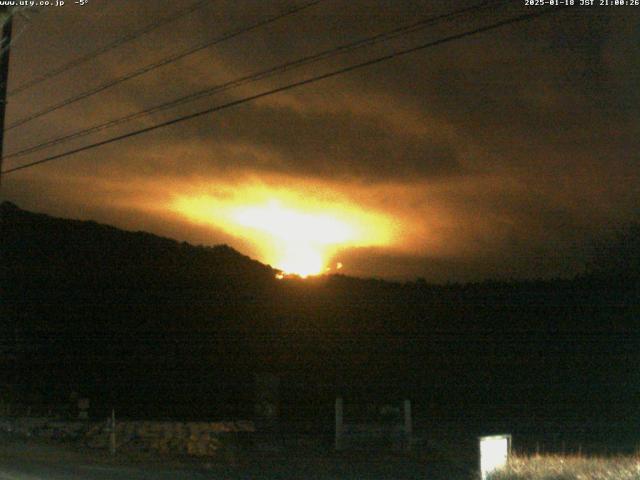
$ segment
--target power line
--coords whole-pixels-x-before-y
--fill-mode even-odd
[[[63,65],[52,70],[9,91],[9,96],[14,95],[61,74],[73,68],[97,57],[126,43],[132,41],[165,25],[178,20],[201,8],[212,0],[200,0],[185,9],[181,10],[150,24],[139,30],[130,33],[90,53],[72,60]]]
[[[78,153],[136,136],[202,116],[289,90],[343,74],[425,49],[489,31],[505,26],[540,17],[547,14],[557,12],[565,8],[564,6],[558,6],[522,15],[464,32],[448,36],[416,46],[401,50],[366,61],[338,69],[331,72],[315,76],[250,96],[183,116],[151,126],[87,145],[0,172],[4,174],[10,173],[63,158]]]
[[[286,72],[299,67],[327,59],[333,56],[349,52],[418,31],[439,21],[452,19],[465,14],[485,8],[506,4],[510,0],[500,0],[496,1],[484,1],[474,6],[441,15],[426,17],[413,23],[329,49],[292,61],[288,62],[208,88],[193,93],[153,107],[64,135],[7,155],[5,158],[13,158],[23,156],[56,145],[119,125],[155,113],[240,86],[245,84],[272,77],[277,74]]]
[[[7,126],[5,130],[10,130],[45,115],[76,102],[92,96],[120,83],[132,79],[156,69],[179,60],[202,50],[256,29],[263,26],[294,14],[311,7],[319,3],[324,0],[313,0],[302,5],[287,9],[283,12],[259,21],[249,26],[238,29],[176,54],[172,55],[100,85],[92,89],[67,99],[61,102],[19,120]]]

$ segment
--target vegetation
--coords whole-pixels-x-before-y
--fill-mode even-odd
[[[536,455],[532,456],[516,455],[511,458],[508,469],[489,475],[490,480],[636,480],[640,479],[640,456],[631,456],[591,457],[579,455]]]
[[[465,419],[460,428],[468,436],[507,431],[522,438],[556,432],[558,442],[571,438],[584,443],[590,434],[609,441],[636,436],[634,425],[640,423],[637,401],[640,292],[632,262],[605,263],[616,256],[608,248],[593,273],[576,278],[541,281],[487,282],[462,285],[433,285],[424,281],[401,283],[333,275],[315,278],[276,280],[274,269],[246,257],[227,246],[199,247],[140,232],[127,232],[92,222],[65,220],[28,212],[8,203],[0,204],[0,310],[0,385],[11,386],[14,396],[31,405],[67,399],[72,390],[91,398],[91,416],[107,416],[114,406],[121,416],[190,419],[252,414],[253,374],[257,371],[276,371],[281,377],[282,416],[288,418],[307,412],[330,429],[334,395],[391,403],[409,397],[432,431],[448,420]],[[623,258],[631,244],[625,236]],[[627,264],[632,272],[619,270]]]

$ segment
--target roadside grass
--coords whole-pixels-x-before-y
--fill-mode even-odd
[[[518,454],[512,456],[506,469],[489,475],[489,480],[640,480],[640,455],[602,457],[577,455],[534,455],[530,456]]]

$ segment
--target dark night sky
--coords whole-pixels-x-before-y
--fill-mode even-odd
[[[588,247],[615,227],[639,219],[640,149],[640,7],[575,7],[547,16],[428,49],[53,162],[6,175],[0,194],[23,208],[66,217],[88,219],[203,244],[227,243],[261,261],[277,263],[270,237],[228,224],[227,209],[276,201],[305,215],[339,215],[365,223],[364,237],[330,246],[323,259],[343,262],[345,274],[426,279],[436,281],[571,275],[581,270]],[[447,12],[473,2],[410,0],[325,0],[311,8],[210,48],[7,132],[6,153],[309,54],[415,21],[422,16]],[[9,99],[8,123],[144,65],[282,11],[302,1],[213,0],[202,9]],[[15,20],[9,89],[193,3],[182,0],[90,0],[87,6],[48,7]],[[6,168],[141,127],[424,42],[540,8],[518,1],[431,27],[411,35],[252,84],[28,156],[4,161]],[[381,223],[384,235],[368,230],[370,222]]]

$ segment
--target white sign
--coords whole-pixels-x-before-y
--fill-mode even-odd
[[[480,463],[480,472],[482,480],[486,480],[489,474],[506,466],[508,461],[511,445],[511,435],[497,435],[493,436],[479,437]]]

